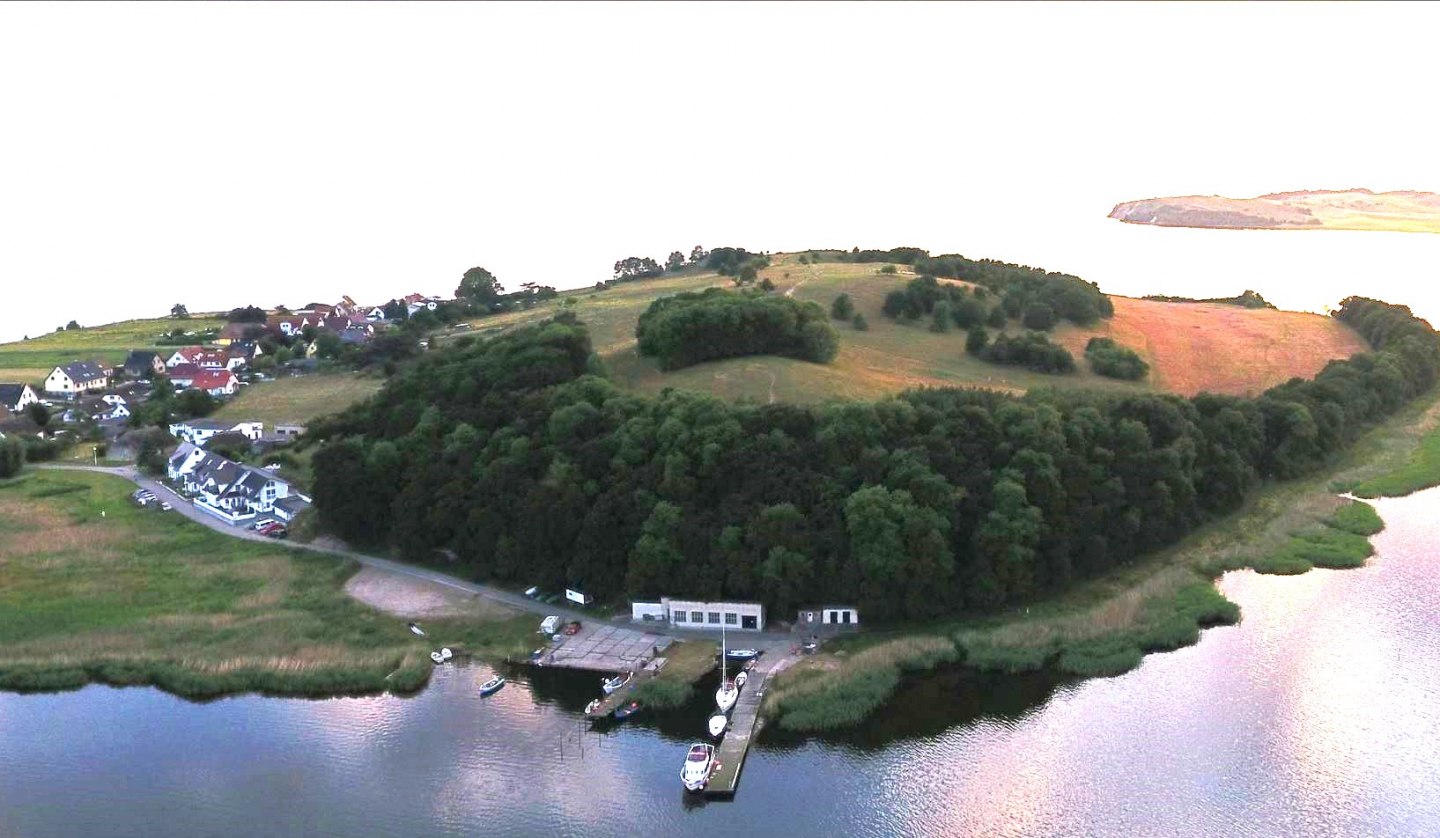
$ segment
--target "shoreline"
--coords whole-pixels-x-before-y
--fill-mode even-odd
[[[1398,496],[1440,484],[1440,392],[1439,388],[1366,433],[1329,468],[1300,480],[1261,486],[1242,509],[1204,525],[1172,547],[1058,595],[988,617],[918,628],[902,626],[843,637],[828,644],[832,648],[800,663],[772,685],[764,708],[770,722],[791,733],[812,733],[854,726],[890,699],[902,678],[952,663],[982,672],[1017,674],[1047,669],[1063,676],[1108,677],[1131,671],[1149,654],[1194,645],[1205,628],[1239,622],[1240,608],[1221,594],[1216,583],[1225,572],[1242,569],[1285,575],[1307,572],[1311,567],[1361,567],[1373,550],[1367,537],[1382,526],[1369,504],[1341,497],[1342,491],[1373,498],[1391,496],[1379,490],[1395,486],[1395,474],[1405,474]]]

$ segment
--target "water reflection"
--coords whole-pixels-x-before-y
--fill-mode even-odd
[[[801,738],[771,728],[748,760],[736,801],[708,804],[682,793],[676,776],[686,743],[701,736],[715,682],[702,684],[691,707],[644,714],[598,733],[581,720],[582,707],[600,691],[597,675],[506,669],[510,684],[490,699],[475,691],[492,670],[480,664],[440,667],[430,688],[413,697],[379,696],[318,701],[239,697],[197,705],[150,690],[97,687],[56,695],[0,695],[0,835],[36,838],[87,834],[155,838],[198,835],[664,835],[733,832],[758,835],[1412,835],[1440,833],[1440,618],[1434,606],[1440,581],[1433,545],[1440,543],[1440,491],[1377,505],[1389,528],[1375,539],[1378,554],[1366,568],[1286,577],[1228,574],[1222,589],[1244,609],[1242,624],[1207,630],[1198,646],[1148,657],[1137,671],[1112,679],[1070,682],[1048,674],[985,677],[957,668],[905,680],[895,700],[859,731]]]

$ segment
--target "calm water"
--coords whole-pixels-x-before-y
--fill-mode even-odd
[[[1440,833],[1440,577],[1440,489],[1377,504],[1389,527],[1375,539],[1379,554],[1361,571],[1318,571],[1292,578],[1229,574],[1221,586],[1245,611],[1241,625],[1206,631],[1198,646],[1148,658],[1140,669],[1119,678],[1065,683],[1045,675],[996,679],[954,671],[915,680],[874,721],[846,738],[792,739],[767,734],[748,762],[736,801],[699,803],[685,799],[676,778],[685,746],[706,716],[702,707],[597,733],[587,732],[578,715],[597,685],[595,676],[549,671],[482,701],[473,688],[490,669],[445,667],[419,696],[306,701],[242,697],[195,705],[152,690],[97,687],[56,695],[0,695],[0,837],[56,836],[385,835],[813,835],[1431,835]]]

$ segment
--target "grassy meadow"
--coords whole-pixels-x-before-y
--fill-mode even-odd
[[[121,364],[131,350],[151,349],[160,352],[167,350],[155,342],[162,336],[177,328],[198,332],[223,326],[224,320],[198,316],[187,319],[164,318],[136,320],[34,336],[30,340],[0,344],[0,381],[29,383],[38,386],[54,367],[73,361],[98,359],[114,364]]]
[[[784,293],[828,307],[838,294],[848,293],[869,323],[868,331],[857,331],[848,323],[835,322],[841,341],[838,357],[826,366],[771,356],[730,358],[663,373],[653,359],[639,356],[633,331],[639,316],[656,297],[718,285],[731,287],[730,279],[713,274],[675,276],[618,285],[604,291],[578,290],[530,310],[473,321],[471,334],[490,335],[553,315],[560,307],[571,308],[590,329],[595,347],[616,383],[635,392],[655,394],[669,387],[703,391],[734,400],[816,403],[838,398],[874,399],[919,386],[975,386],[1021,393],[1035,387],[1079,387],[1119,392],[1159,389],[1186,394],[1207,391],[1249,395],[1295,376],[1312,377],[1331,358],[1347,357],[1366,347],[1356,332],[1329,318],[1312,314],[1213,305],[1164,303],[1115,297],[1116,316],[1089,329],[1062,324],[1053,335],[1075,355],[1080,370],[1071,375],[1047,375],[979,361],[964,353],[965,332],[930,333],[927,322],[902,326],[881,312],[884,296],[914,277],[906,266],[897,266],[897,274],[880,274],[880,264],[825,263],[804,265],[794,255],[780,254],[761,274]],[[1127,383],[1094,375],[1082,358],[1085,341],[1096,335],[1108,336],[1136,350],[1153,368],[1149,380]]]
[[[214,414],[213,418],[234,421],[258,420],[265,423],[267,430],[273,430],[276,424],[304,424],[320,416],[337,412],[369,397],[379,390],[383,383],[382,379],[357,373],[343,372],[280,378],[274,381],[254,382],[242,388]]]
[[[1391,486],[1408,491],[1440,483],[1440,475],[1430,471],[1429,481],[1395,481],[1395,474],[1412,474],[1431,458],[1440,432],[1440,392],[1413,405],[1365,435],[1329,469],[1308,478],[1263,487],[1240,511],[1196,530],[1172,548],[1051,597],[984,618],[944,625],[874,631],[829,644],[824,652],[777,676],[766,706],[784,728],[818,730],[854,723],[884,702],[905,670],[923,668],[955,658],[979,669],[1018,672],[1049,666],[1077,676],[1113,676],[1137,667],[1146,653],[1182,647],[1197,642],[1202,627],[1237,622],[1240,610],[1220,594],[1213,582],[1224,571],[1249,567],[1263,573],[1300,574],[1314,567],[1360,567],[1373,550],[1367,538],[1384,526],[1371,506],[1337,497],[1336,492],[1356,486]]]
[[[403,621],[361,605],[342,591],[355,563],[284,547],[236,540],[175,515],[137,507],[128,500],[134,485],[118,477],[82,472],[32,470],[0,485],[0,688],[30,690],[75,688],[94,681],[122,684],[152,684],[177,694],[199,697],[246,691],[318,695],[416,689],[425,683],[432,667],[426,643],[444,643],[483,655],[507,653],[532,641],[533,620],[527,617],[492,621],[460,618],[429,623],[430,641],[412,636]]]
[[[702,641],[674,641],[666,649],[663,656],[668,660],[660,674],[636,686],[635,697],[649,707],[660,708],[678,707],[688,701],[693,694],[695,682],[717,667],[718,644]]]

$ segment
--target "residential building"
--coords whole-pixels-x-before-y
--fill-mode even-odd
[[[29,385],[24,383],[0,383],[0,405],[6,408],[12,413],[18,414],[31,404],[39,402],[39,397]]]
[[[198,366],[188,363],[182,363],[168,368],[167,373],[174,388],[178,390],[191,387],[196,377],[202,372]]]
[[[239,382],[234,373],[227,369],[202,369],[193,377],[190,387],[208,392],[211,396],[218,397],[233,395],[239,386]]]
[[[276,503],[296,494],[288,482],[268,471],[233,462],[189,443],[183,443],[167,460],[167,476],[185,493],[194,496],[194,505],[198,509],[233,524],[246,523],[258,515],[276,513]],[[299,505],[291,503],[277,517],[288,515]],[[310,499],[301,497],[307,505]]]
[[[206,350],[200,346],[189,346],[178,349],[166,360],[165,364],[167,368],[173,368],[181,365],[188,364],[200,366],[197,360]]]
[[[371,308],[365,312],[365,318],[369,321],[383,321],[387,319],[383,307],[377,306]]]
[[[135,350],[130,352],[123,366],[124,373],[131,378],[144,378],[165,373],[166,367],[165,360],[158,354],[151,351]]]
[[[103,363],[95,361],[75,361],[69,364],[55,367],[46,379],[44,386],[45,392],[73,397],[78,394],[107,388],[109,381],[109,375]]]
[[[310,508],[311,504],[309,500],[298,492],[294,492],[285,497],[276,500],[273,505],[273,513],[275,517],[287,523],[291,522],[304,510]]]
[[[263,434],[263,422],[256,421],[236,422],[202,418],[173,423],[169,427],[170,433],[177,438],[198,447],[202,447],[213,437],[222,433],[238,433],[253,441],[259,440]]]

